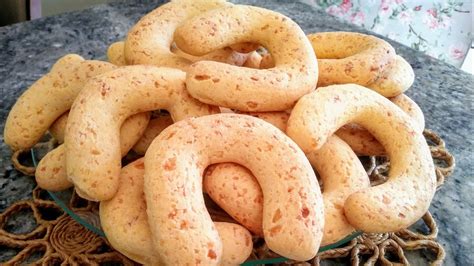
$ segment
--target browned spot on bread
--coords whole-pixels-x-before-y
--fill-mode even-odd
[[[169,159],[165,162],[164,167],[164,169],[168,171],[174,170],[176,167],[176,157],[174,157]]]
[[[280,209],[277,209],[273,216],[272,221],[274,223],[275,223],[279,220],[281,219],[282,215]]]
[[[194,79],[199,80],[199,81],[206,80],[210,79],[210,76],[206,75],[195,75]]]
[[[207,256],[211,259],[215,260],[217,257],[217,256],[214,250],[210,249],[209,251],[208,249],[208,254]]]
[[[270,231],[270,236],[273,236],[277,234],[281,231],[282,227],[281,225],[277,225],[277,226],[271,228]]]
[[[301,212],[303,218],[307,218],[310,212],[308,208],[307,209],[306,207],[302,209]]]
[[[141,162],[137,164],[136,163],[135,168],[140,169],[144,169],[144,162]]]
[[[246,104],[248,107],[253,109],[259,106],[258,105],[256,102],[248,101]]]

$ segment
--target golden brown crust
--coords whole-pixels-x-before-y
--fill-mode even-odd
[[[344,206],[346,217],[353,226],[366,232],[391,232],[406,228],[414,223],[426,213],[436,189],[436,179],[433,162],[425,139],[410,117],[389,100],[370,90],[361,86],[353,84],[337,85],[320,88],[316,91],[301,98],[292,111],[287,128],[287,133],[305,152],[310,152],[320,149],[326,141],[338,128],[348,123],[357,123],[365,128],[381,142],[391,160],[391,169],[386,182],[378,186],[363,189],[349,196]]]
[[[205,115],[219,112],[218,108],[207,105],[197,101],[188,94],[184,84],[185,73],[176,69],[137,65],[124,67],[111,71],[93,79],[85,85],[83,89],[77,97],[70,111],[65,140],[67,173],[81,196],[91,200],[105,200],[111,198],[118,188],[118,177],[120,170],[120,152],[119,129],[125,119],[133,114],[161,109],[167,109],[175,121],[190,117]]]
[[[289,18],[279,13],[256,7],[240,5],[234,5],[228,7],[212,10],[189,19],[179,26],[175,33],[175,41],[178,47],[189,54],[200,55],[222,48],[235,43],[248,42],[258,43],[265,47],[272,55],[275,62],[275,67],[268,69],[255,69],[238,67],[217,62],[205,61],[195,62],[187,71],[186,85],[188,90],[193,97],[205,103],[245,111],[281,111],[290,108],[303,95],[316,89],[318,68],[316,58],[310,43],[299,26]],[[195,28],[201,29],[196,33]],[[241,30],[235,32],[236,27]]]
[[[227,114],[216,114],[185,120],[171,125],[155,139],[145,155],[145,193],[149,218],[154,224],[150,225],[154,242],[162,244],[155,249],[171,265],[193,264],[197,258],[205,265],[214,265],[218,262],[214,256],[207,256],[211,253],[220,257],[220,240],[204,206],[201,187],[202,174],[207,166],[215,163],[233,161],[246,167],[254,174],[262,189],[263,195],[263,232],[269,248],[283,256],[298,260],[308,260],[316,255],[322,236],[324,220],[322,199],[315,175],[303,152],[286,136],[280,130],[261,120],[247,115]],[[191,224],[184,233],[179,228],[181,223]],[[184,205],[189,211],[183,211]]]

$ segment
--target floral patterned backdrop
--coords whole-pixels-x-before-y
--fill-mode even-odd
[[[352,0],[306,0],[306,2],[323,9],[328,13],[348,22],[358,25],[423,52],[429,55],[459,67],[462,63],[472,43],[472,0]]]

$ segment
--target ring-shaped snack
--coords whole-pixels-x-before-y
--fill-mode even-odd
[[[389,100],[367,88],[353,84],[336,85],[320,88],[316,91],[301,98],[293,109],[288,121],[287,134],[307,153],[315,151],[321,148],[330,136],[335,133],[337,129],[348,123],[356,123],[367,129],[384,147],[390,159],[390,168],[387,181],[380,185],[360,190],[349,196],[344,206],[346,217],[353,226],[367,232],[391,232],[400,230],[413,224],[426,213],[436,190],[436,177],[430,151],[425,139],[411,118]]]
[[[12,108],[5,123],[4,134],[4,142],[14,150],[26,150],[32,147],[40,140],[57,118],[69,110],[75,98],[84,85],[90,78],[116,68],[116,66],[106,62],[91,60],[85,60],[80,56],[73,54],[69,54],[59,59],[53,66],[49,73],[44,76],[31,85],[19,98]]]
[[[324,206],[314,172],[304,154],[293,141],[272,125],[259,119],[250,116],[233,114],[216,114],[181,121],[169,126],[152,143],[145,156],[145,181],[144,186],[151,231],[156,251],[161,254],[167,264],[174,265],[194,264],[197,258],[203,265],[214,265],[218,263],[221,246],[219,237],[205,208],[202,193],[202,175],[207,165],[224,162],[234,162],[246,167],[254,174],[262,189],[263,195],[263,230],[265,241],[270,249],[285,257],[297,260],[307,260],[315,256],[318,251],[324,225]],[[179,225],[184,222],[190,225],[184,234]]]
[[[121,166],[120,157],[121,159],[119,136],[120,128],[126,118],[134,114],[161,109],[167,109],[175,122],[190,117],[206,115],[219,112],[218,108],[197,101],[188,94],[185,85],[185,72],[175,69],[159,67],[138,65],[122,67],[92,79],[87,83],[77,97],[70,111],[65,136],[67,176],[74,184],[79,195],[90,200],[108,200],[115,194],[119,184],[118,179]]]
[[[67,172],[65,152],[65,147],[63,143],[49,152],[40,160],[35,174],[35,178],[38,186],[45,190],[54,191],[61,191],[71,187],[74,185],[67,179]],[[141,137],[145,131],[150,118],[149,112],[132,115],[125,120],[120,129],[120,143],[121,157],[124,157]],[[67,121],[67,115],[62,115],[65,116]]]
[[[173,35],[177,27],[185,21],[203,12],[213,9],[231,5],[223,0],[195,0],[193,1],[172,1],[157,8],[140,19],[131,29],[128,33],[125,42],[124,48],[125,62],[129,65],[133,65],[144,64],[178,68],[184,70],[188,68],[191,63],[189,60],[172,52],[171,49],[173,42]]]
[[[261,8],[241,5],[233,6],[212,10],[189,19],[179,26],[175,33],[175,42],[180,49],[189,54],[200,55],[237,43],[248,42],[257,43],[263,46],[271,52],[276,66],[269,69],[256,69],[234,66],[217,62],[207,61],[199,61],[190,66],[187,71],[187,88],[191,95],[200,101],[210,104],[245,111],[279,111],[291,108],[300,97],[316,89],[318,74],[318,67],[316,58],[310,43],[299,26],[289,18],[279,13]],[[194,30],[199,27],[199,31]]]
[[[161,264],[160,255],[154,251],[149,224],[148,217],[146,211],[147,207],[143,193],[144,173],[144,161],[142,157],[122,168],[120,176],[120,185],[118,191],[111,200],[100,202],[100,218],[102,227],[106,235],[108,240],[114,248],[126,256],[139,263],[148,265]],[[244,262],[249,256],[252,251],[253,246],[251,236],[247,230],[241,226],[233,223],[215,222],[216,228],[223,245],[223,253],[220,263],[223,265],[237,265]],[[190,225],[185,223],[179,224],[183,229]]]
[[[356,124],[351,123],[344,126],[337,130],[336,134],[348,144],[349,144],[356,154],[363,156],[381,156],[386,155],[385,149],[377,140],[373,135],[364,128]],[[411,117],[418,132],[423,132],[425,125],[424,115],[420,107],[414,101],[404,94],[401,94],[395,97],[389,98],[391,102],[398,106],[402,110]]]
[[[322,192],[324,204],[325,222],[324,233],[321,245],[324,246],[337,242],[355,231],[354,227],[348,222],[344,214],[344,203],[348,196],[357,191],[370,186],[369,179],[363,166],[357,156],[347,144],[338,137],[332,136],[320,150],[306,154],[312,166],[316,169],[323,183]],[[203,180],[203,188],[211,198],[215,202],[237,221],[256,235],[262,235],[262,221],[263,197],[261,189],[257,181],[251,172],[243,166],[233,163],[222,163],[208,167]],[[278,127],[282,124],[278,118],[282,115],[256,116],[270,123],[275,122]],[[270,120],[265,119],[270,117]]]
[[[395,51],[391,45],[385,41],[374,36],[351,32],[323,32],[311,34],[307,36],[311,43],[318,59],[319,70],[318,87],[336,84],[354,83],[364,86],[371,84],[379,78],[387,67],[395,58]]]

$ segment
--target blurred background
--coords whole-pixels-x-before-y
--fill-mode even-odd
[[[339,0],[300,0],[306,3],[324,11],[345,21],[357,25],[423,52],[428,55],[439,59],[474,74],[474,66],[473,35],[472,30],[474,22],[473,17],[473,7],[472,0]],[[0,0],[0,26],[86,8],[95,5],[113,1],[114,0]]]

